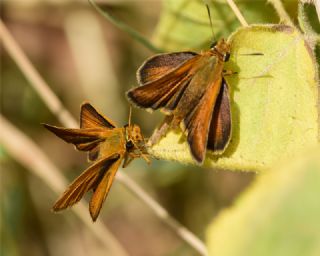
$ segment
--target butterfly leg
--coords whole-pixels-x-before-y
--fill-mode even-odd
[[[122,167],[125,168],[129,165],[134,158],[132,158],[127,152],[124,157],[124,159]]]
[[[167,132],[170,127],[171,122],[173,118],[173,115],[169,115],[171,116],[166,116],[164,120],[161,125],[157,128],[155,130],[151,136],[148,141],[147,146],[150,147],[158,142]]]
[[[223,70],[223,76],[232,76],[230,75],[238,74],[238,72],[230,70]]]
[[[135,158],[142,158],[147,162],[148,166],[151,162],[148,156],[148,154],[140,153],[130,153],[130,155],[131,161],[130,159],[129,163]]]
[[[126,156],[125,154],[124,159],[122,167],[125,168],[136,158],[140,158],[141,157],[149,164],[151,163],[150,160],[146,154],[142,153],[137,153],[129,152],[131,153],[126,153]]]

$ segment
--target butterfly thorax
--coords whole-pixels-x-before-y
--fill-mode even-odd
[[[126,140],[123,128],[115,128],[111,129],[104,129],[103,133],[100,136],[105,138],[105,140],[99,144],[99,158],[105,157],[105,156],[110,154],[118,153],[122,156],[125,152],[126,150],[125,143],[126,145]]]
[[[205,54],[217,57],[219,61],[224,62],[228,61],[230,57],[230,44],[228,43],[223,39],[222,39],[217,42],[212,43],[212,44],[209,51],[206,51]]]

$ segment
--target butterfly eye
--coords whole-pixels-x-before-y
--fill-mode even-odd
[[[230,58],[230,53],[226,53],[224,56],[224,62],[227,62]]]
[[[132,141],[130,140],[129,139],[126,143],[126,148],[127,150],[132,149],[134,145]]]

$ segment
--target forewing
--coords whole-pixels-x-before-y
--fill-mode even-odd
[[[75,145],[78,150],[84,151],[88,151],[94,149],[100,142],[104,140],[104,138],[99,137],[101,130],[101,128],[84,129],[72,129],[64,128],[53,126],[47,124],[43,124],[45,128],[52,132],[54,134],[68,143],[71,143]]]
[[[187,138],[190,149],[193,156],[197,162],[202,163],[204,159],[206,150],[208,136],[210,124],[212,117],[214,106],[221,87],[221,76],[216,76],[213,81],[209,81],[207,90],[205,92],[195,110],[189,113],[184,120],[185,126],[188,133]]]
[[[53,211],[59,211],[71,206],[78,202],[84,195],[88,191],[93,188],[93,187],[101,177],[101,172],[104,170],[109,168],[112,164],[115,161],[119,158],[119,154],[113,154],[98,161],[85,170],[80,176],[71,183],[67,189],[62,195],[56,202],[53,207]]]
[[[174,52],[176,53],[162,54],[156,55],[150,58],[143,63],[137,72],[137,79],[139,84],[142,85],[153,82],[173,71],[184,63],[188,60],[198,55],[197,53],[191,52]]]
[[[232,126],[231,121],[231,117],[230,100],[229,95],[228,86],[225,80],[223,79],[219,95],[216,101],[212,118],[210,126],[208,139],[207,148],[211,150],[215,153],[222,153],[225,149],[231,137]]]
[[[97,218],[99,214],[103,204],[109,192],[117,171],[119,167],[122,160],[122,157],[120,157],[115,160],[104,170],[103,175],[93,194],[89,204],[89,210],[93,221],[95,221]]]
[[[168,106],[175,105],[170,101],[173,97],[177,97],[182,93],[180,93],[187,85],[192,76],[191,70],[201,56],[194,53],[188,53],[183,52],[179,53],[159,55],[149,60],[138,70],[138,80],[141,86],[134,88],[127,92],[128,98],[135,104],[140,107],[154,109],[163,108],[172,109]],[[183,56],[174,61],[174,56],[179,56],[179,55]],[[165,60],[167,57],[169,60],[167,66]],[[185,54],[186,56],[183,60]]]
[[[80,117],[80,128],[96,128],[100,127],[109,128],[114,128],[117,126],[113,123],[114,122],[98,112],[91,104],[86,102],[82,104],[81,108]]]

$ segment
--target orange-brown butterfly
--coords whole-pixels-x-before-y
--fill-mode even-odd
[[[169,127],[175,129],[182,123],[182,130],[186,132],[188,143],[193,157],[199,164],[203,163],[207,148],[216,153],[222,153],[226,149],[231,137],[231,117],[229,91],[228,86],[223,76],[231,73],[224,70],[224,63],[229,60],[230,54],[230,45],[223,39],[213,44],[209,50],[198,53],[188,51],[156,55],[145,61],[137,72],[137,79],[140,86],[132,89],[127,92],[128,99],[137,106],[153,110],[162,109],[168,116],[162,126],[151,138],[151,144],[155,143],[166,131]]]
[[[62,128],[44,124],[47,129],[65,141],[74,144],[77,150],[88,151],[88,159],[95,162],[88,168],[77,178],[73,181],[62,195],[56,202],[53,207],[53,211],[59,211],[71,206],[78,202],[84,195],[87,191],[94,190],[89,204],[89,211],[93,221],[97,219],[103,203],[107,196],[121,162],[123,162],[123,167],[125,167],[135,158],[142,157],[149,163],[149,159],[145,149],[144,138],[138,125],[131,125],[130,119],[131,115],[130,110],[129,124],[123,127],[117,128],[115,124],[109,119],[96,111],[94,107],[88,103],[84,103],[81,107],[80,122],[80,129],[72,129]]]

